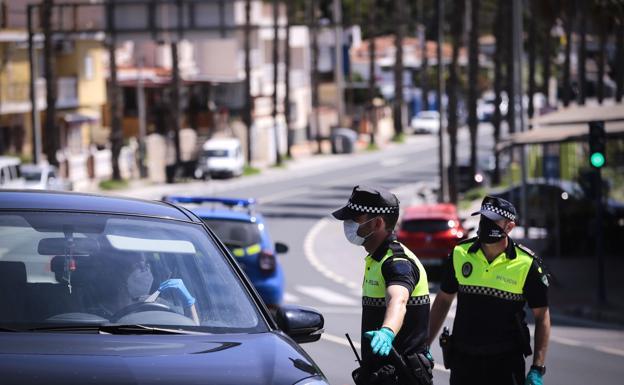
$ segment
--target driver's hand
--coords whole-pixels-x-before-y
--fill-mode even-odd
[[[186,303],[186,307],[190,307],[194,305],[197,300],[191,295],[181,279],[168,279],[161,284],[158,290],[163,293],[166,290],[172,289],[176,289],[178,293],[183,296]]]

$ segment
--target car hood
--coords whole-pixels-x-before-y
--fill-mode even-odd
[[[254,334],[204,335],[110,335],[63,333],[0,333],[0,372],[2,376],[2,384],[65,384],[112,384],[173,384],[177,385],[202,384],[291,384],[308,377],[321,374],[320,370],[303,350],[279,332]]]

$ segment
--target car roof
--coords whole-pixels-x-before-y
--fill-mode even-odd
[[[455,205],[448,203],[442,203],[440,204],[426,204],[407,207],[403,215],[403,220],[426,219],[442,218],[443,219],[455,219],[457,216],[457,209]]]
[[[122,214],[146,216],[197,222],[198,219],[172,204],[155,201],[150,201],[131,198],[107,196],[83,193],[52,191],[30,190],[0,190],[0,210],[48,210],[75,211]]]
[[[211,139],[205,142],[202,147],[204,150],[217,149],[231,149],[240,146],[240,141],[235,138],[220,138],[216,139]]]
[[[251,214],[246,211],[231,210],[223,209],[216,209],[206,206],[199,206],[197,207],[188,207],[194,214],[203,219],[212,219],[231,220],[248,222],[252,223],[259,222],[260,217],[256,214]]]

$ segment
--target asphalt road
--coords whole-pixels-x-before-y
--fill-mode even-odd
[[[344,337],[344,333],[349,333],[359,348],[360,320],[360,287],[363,270],[364,249],[349,245],[344,239],[340,223],[329,219],[330,212],[345,203],[354,184],[377,184],[396,191],[403,205],[417,200],[415,193],[424,183],[435,183],[437,172],[437,151],[435,138],[428,136],[411,137],[407,144],[390,148],[379,152],[338,157],[331,160],[317,162],[315,166],[290,170],[273,170],[262,176],[247,178],[237,181],[216,181],[186,186],[169,186],[166,193],[209,193],[240,197],[256,197],[259,201],[259,211],[265,215],[274,240],[286,242],[290,247],[289,253],[281,257],[286,273],[286,302],[314,307],[322,312],[325,318],[325,333],[319,342],[303,345],[304,349],[315,359],[332,384],[352,384],[350,373],[356,366],[355,358]],[[566,323],[556,320],[547,359],[548,372],[544,382],[552,384],[619,384],[624,373],[624,332],[566,319]],[[435,384],[448,384],[448,373],[439,364],[435,371]],[[483,130],[483,136],[478,147],[483,155],[492,146],[487,130]],[[437,362],[441,364],[441,354],[437,345],[431,349]],[[155,197],[162,192],[154,189],[137,195]],[[467,143],[466,132],[461,132],[459,143]],[[468,156],[462,147],[459,158]],[[452,310],[447,323],[452,322]],[[437,290],[432,285],[432,294]]]

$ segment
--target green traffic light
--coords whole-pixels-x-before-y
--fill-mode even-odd
[[[590,162],[593,167],[597,168],[601,168],[605,163],[605,159],[604,154],[603,154],[599,152],[596,152],[590,155]]]

